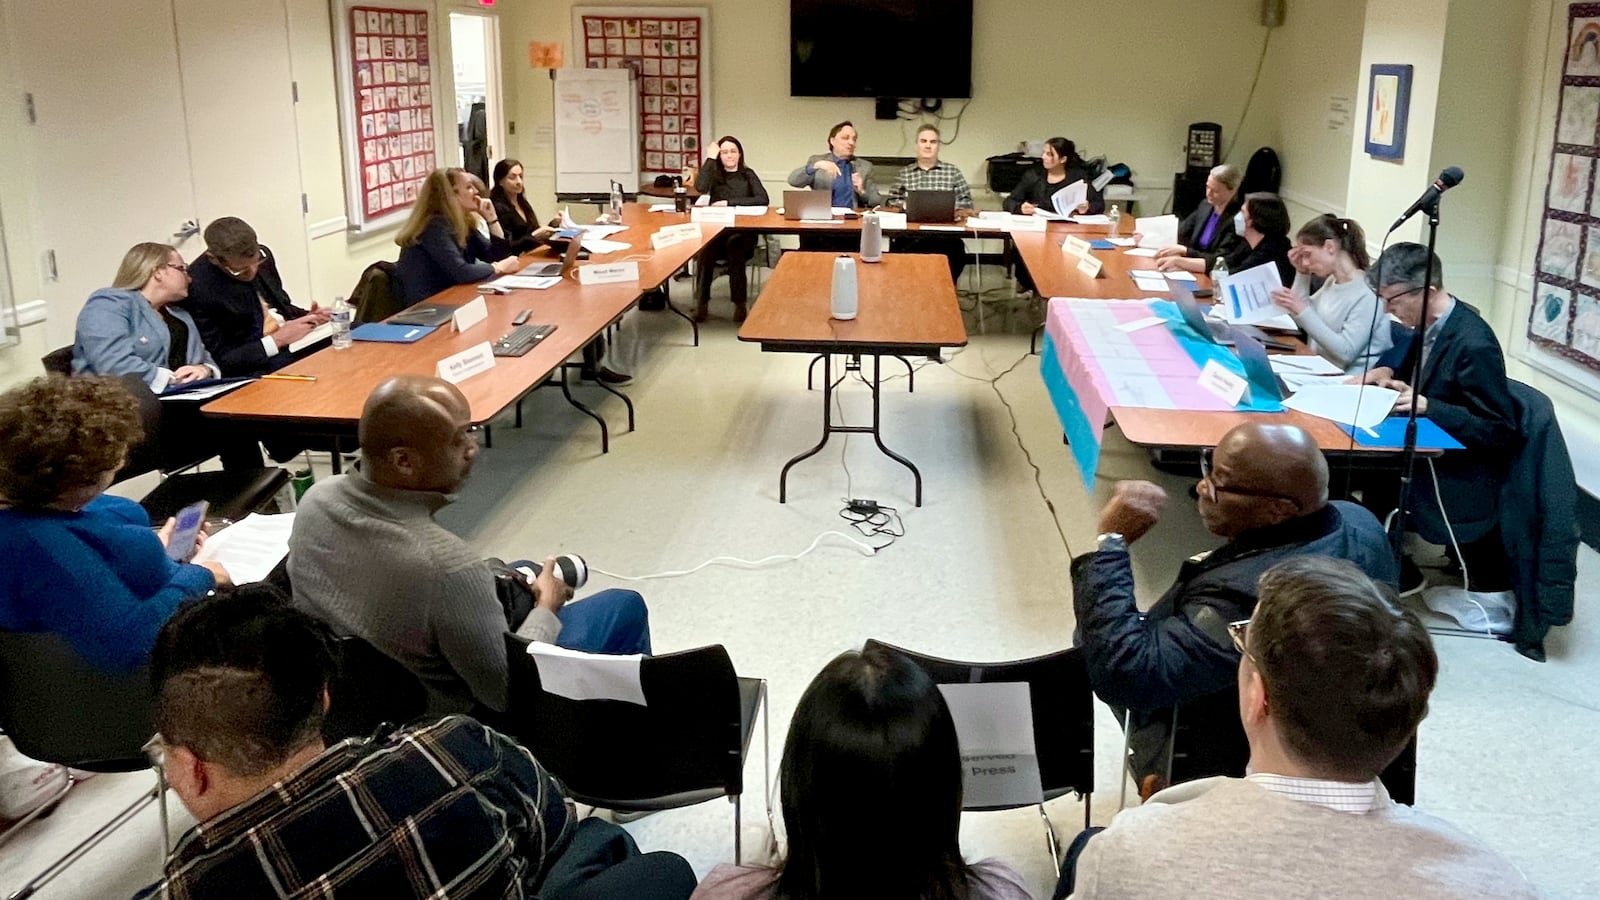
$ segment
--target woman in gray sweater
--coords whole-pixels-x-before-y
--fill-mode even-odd
[[[1310,348],[1349,374],[1361,374],[1372,367],[1376,359],[1392,345],[1390,330],[1377,297],[1367,284],[1366,271],[1370,264],[1364,233],[1356,221],[1324,214],[1307,222],[1298,232],[1295,246],[1289,250],[1289,259],[1298,273],[1293,286],[1273,291],[1273,302],[1287,311],[1306,334]],[[1311,276],[1325,279],[1319,290],[1310,294]]]

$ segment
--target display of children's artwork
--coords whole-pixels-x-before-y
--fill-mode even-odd
[[[704,8],[626,7],[579,7],[572,10],[585,66],[591,68],[632,68],[639,74],[641,127],[640,170],[645,177],[679,174],[685,166],[700,166],[706,155],[705,113],[709,108],[709,83],[708,14]]]
[[[1600,3],[1573,3],[1569,8],[1569,24],[1542,229],[1536,265],[1534,294],[1530,307],[1528,334],[1531,345],[1600,372],[1600,191],[1596,191],[1596,160],[1600,158]]]

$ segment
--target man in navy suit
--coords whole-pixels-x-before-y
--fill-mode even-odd
[[[1502,350],[1491,328],[1473,308],[1445,291],[1441,263],[1433,256],[1430,280],[1426,274],[1430,253],[1418,243],[1402,243],[1389,247],[1368,275],[1371,285],[1389,313],[1414,332],[1409,342],[1400,339],[1364,381],[1400,391],[1394,415],[1408,415],[1413,406],[1463,444],[1464,450],[1446,452],[1431,464],[1419,460],[1410,495],[1408,514],[1412,529],[1431,543],[1457,546],[1467,568],[1468,588],[1481,603],[1487,593],[1510,604],[1510,576],[1498,526],[1499,498],[1510,464],[1525,440],[1518,427],[1517,410],[1508,383]],[[1422,354],[1421,377],[1410,384],[1418,354]]]
[[[187,299],[180,304],[195,319],[203,342],[226,376],[258,375],[284,366],[295,359],[288,347],[328,320],[328,313],[314,305],[309,311],[294,305],[284,289],[271,252],[259,244],[255,230],[240,218],[224,217],[213,221],[204,231],[207,253],[188,267],[192,280]]]

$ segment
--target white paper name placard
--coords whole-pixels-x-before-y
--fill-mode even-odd
[[[695,223],[727,225],[731,226],[735,224],[736,209],[728,206],[720,207],[705,206],[707,207],[697,207],[691,210],[691,222]]]
[[[909,227],[906,213],[888,213],[884,212],[878,214],[878,216],[881,228],[886,231],[893,230],[905,230]]]
[[[658,250],[681,243],[701,239],[701,230],[699,225],[694,223],[676,225],[666,226],[653,233],[651,237],[651,242],[654,249]]]
[[[1236,406],[1248,388],[1248,382],[1242,377],[1226,368],[1215,360],[1209,360],[1203,368],[1198,379],[1200,386],[1229,404]]]
[[[471,348],[441,359],[437,364],[437,377],[456,385],[473,376],[489,370],[495,366],[491,343],[485,341]]]
[[[1091,247],[1088,241],[1078,237],[1072,236],[1067,236],[1064,240],[1062,246],[1063,251],[1074,256],[1082,258],[1088,258],[1091,254]]]
[[[1045,232],[1049,223],[1047,219],[1038,217],[1017,215],[1009,217],[1008,230],[1012,232]]]
[[[1078,271],[1092,278],[1096,278],[1101,277],[1102,261],[1092,255],[1087,255],[1080,259],[1077,268]]]
[[[459,333],[485,320],[487,316],[487,306],[483,297],[477,297],[457,308],[453,316],[455,330]]]
[[[1000,806],[1035,804],[1042,800],[1041,780],[1034,738],[1030,688],[1027,683],[944,684],[939,686],[955,724],[963,773],[964,800],[971,805]]]
[[[639,281],[638,262],[618,262],[620,263],[598,264],[579,267],[577,271],[580,284],[591,285]]]

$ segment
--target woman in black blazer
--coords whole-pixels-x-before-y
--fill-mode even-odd
[[[696,179],[695,189],[709,198],[711,206],[768,206],[769,196],[758,175],[746,165],[741,143],[734,136],[723,136],[717,143],[717,156],[706,160]],[[747,316],[748,284],[746,265],[753,252],[758,235],[750,232],[725,230],[702,251],[698,268],[695,322],[705,322],[709,315],[708,306],[714,261],[726,257],[731,298],[734,306],[734,320],[741,323]]]
[[[1233,248],[1238,236],[1231,222],[1244,199],[1237,195],[1243,172],[1233,166],[1219,165],[1209,172],[1205,187],[1206,199],[1179,225],[1177,243],[1158,250],[1156,258],[1158,264],[1164,260],[1173,260],[1163,271],[1175,269],[1200,273],[1209,272],[1219,255],[1225,257]]]
[[[1271,262],[1277,268],[1281,284],[1292,285],[1297,271],[1289,259],[1289,251],[1292,245],[1288,233],[1290,221],[1286,206],[1277,195],[1263,192],[1246,194],[1239,213],[1235,214],[1233,226],[1239,238],[1225,258],[1231,274]]]
[[[1041,166],[1027,170],[1003,204],[1005,211],[1016,214],[1031,215],[1036,207],[1052,212],[1051,198],[1058,190],[1079,180],[1088,181],[1087,168],[1083,160],[1077,155],[1074,143],[1063,137],[1054,137],[1046,140],[1041,159]],[[1075,214],[1098,214],[1104,211],[1104,201],[1101,192],[1089,184],[1087,201],[1073,210]]]
[[[541,226],[525,195],[522,163],[514,159],[503,159],[494,168],[490,198],[512,252],[516,254],[525,253],[546,242],[555,229]]]

